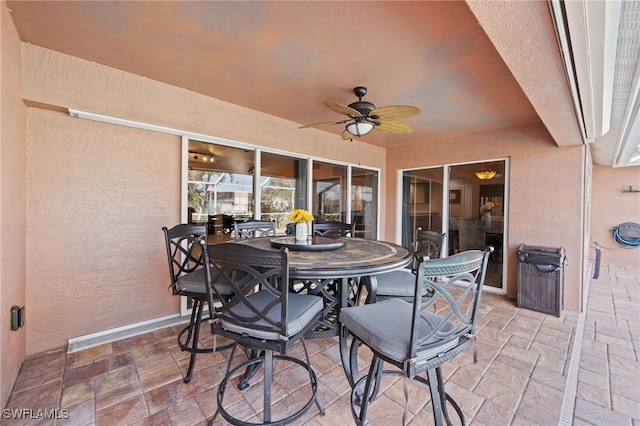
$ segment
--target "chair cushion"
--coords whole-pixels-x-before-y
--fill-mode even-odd
[[[408,269],[400,269],[377,275],[376,274],[377,284],[376,296],[383,296],[406,297],[414,297],[416,276]]]
[[[317,314],[323,310],[324,305],[321,297],[311,295],[290,293],[288,296],[288,313],[287,336],[293,336],[305,328],[310,322],[314,320]],[[222,323],[222,327],[230,331],[240,334],[245,334],[252,337],[268,340],[280,340],[280,331],[262,330],[254,328],[255,326],[274,327],[262,319],[257,320],[244,326],[236,322],[228,321],[223,316]],[[266,291],[260,291],[247,297],[254,306],[263,312],[268,305],[273,304],[267,315],[271,320],[279,322],[281,318],[280,302],[275,303],[279,298],[273,294]],[[238,304],[229,308],[226,314],[234,314],[243,317],[248,317],[253,314],[245,304]]]
[[[206,295],[205,278],[204,269],[202,268],[181,276],[177,281],[177,293],[179,294],[186,293]],[[214,283],[213,285],[219,294],[227,295],[231,295],[232,292],[228,285],[221,283]]]
[[[410,355],[410,338],[413,310],[413,304],[399,299],[390,299],[376,303],[346,308],[341,309],[340,321],[363,342],[369,347],[387,357],[399,362],[407,360]],[[456,346],[459,338],[428,349],[417,353],[418,361],[428,360]],[[431,329],[427,322],[420,319],[418,336],[426,336]],[[431,312],[423,312],[423,314],[436,323],[441,322],[443,318]],[[443,331],[453,330],[454,324],[449,322]],[[437,343],[440,339],[434,338],[429,343]]]

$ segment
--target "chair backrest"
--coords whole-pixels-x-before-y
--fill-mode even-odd
[[[482,223],[480,219],[468,219],[458,219],[458,227],[459,251],[475,250],[481,250],[486,247],[485,232]]]
[[[457,345],[459,340],[473,336],[475,329],[480,300],[485,279],[488,258],[493,248],[489,247],[485,251],[473,250],[459,253],[446,258],[430,260],[424,258],[420,260],[416,276],[413,318],[411,329],[411,348],[410,359],[420,359],[422,355],[427,354],[435,348],[441,349],[449,344],[453,347]],[[421,298],[427,286],[433,288],[433,296],[429,298]],[[410,367],[416,372],[422,371],[419,363]],[[435,313],[431,311],[435,305]],[[421,358],[432,358],[429,356]]]
[[[225,330],[236,330],[240,334],[245,334],[245,329],[250,328],[267,340],[278,340],[288,337],[287,320],[289,293],[288,289],[289,275],[288,249],[284,248],[279,251],[268,251],[230,242],[232,243],[211,244],[207,246],[206,259],[209,263],[207,283],[221,283],[231,290],[231,295],[219,310],[215,314],[214,323],[222,323]],[[216,286],[208,285],[209,302],[213,303],[216,298],[220,299],[227,296],[216,293]]]
[[[426,257],[430,259],[436,259],[441,257],[442,247],[446,234],[431,230],[423,230],[420,226],[416,230],[414,240],[411,248],[413,257],[413,261],[410,267],[413,272],[416,272],[417,266],[420,258]]]
[[[335,222],[331,222],[315,223],[315,221],[312,225],[312,229],[313,235],[325,236],[330,237],[351,237],[355,236],[355,223]]]
[[[276,221],[271,221],[252,220],[244,222],[234,222],[234,235],[236,239],[256,238],[259,237],[275,236],[276,232]]]
[[[165,238],[166,247],[171,283],[170,288],[174,295],[180,294],[180,289],[178,285],[179,278],[195,271],[203,266],[205,262],[202,243],[207,244],[207,225],[179,224],[170,229],[166,227],[162,228]]]

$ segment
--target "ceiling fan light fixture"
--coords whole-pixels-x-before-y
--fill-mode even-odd
[[[479,170],[474,173],[477,178],[483,180],[489,180],[495,177],[498,171],[494,170],[486,170],[482,169],[484,170]]]
[[[362,136],[367,134],[372,131],[375,126],[374,124],[370,122],[365,120],[356,121],[347,125],[346,128],[347,131],[354,136]]]

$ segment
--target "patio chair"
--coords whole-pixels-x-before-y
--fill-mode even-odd
[[[362,280],[368,292],[365,303],[370,303],[391,298],[400,298],[409,302],[413,301],[415,286],[415,277],[418,260],[422,257],[427,257],[430,259],[439,259],[441,255],[443,244],[446,238],[446,234],[431,230],[424,230],[418,226],[416,231],[412,249],[414,259],[411,265],[407,268],[388,272],[383,274],[379,274],[374,277],[367,277]],[[427,288],[424,296],[428,296],[432,294],[432,290]],[[375,278],[376,285],[371,284]]]
[[[340,316],[342,325],[341,338],[346,339],[349,334],[353,335],[351,350],[357,350],[358,346],[365,345],[374,353],[367,375],[360,378],[348,377],[352,383],[351,402],[352,415],[359,426],[365,424],[367,411],[378,395],[382,376],[386,374],[400,375],[429,385],[435,424],[452,424],[446,403],[452,406],[464,425],[463,412],[453,398],[445,392],[442,371],[443,364],[474,345],[474,333],[486,271],[488,257],[493,249],[489,247],[484,251],[475,250],[459,253],[447,258],[431,260],[420,258],[414,283],[414,296],[412,304],[396,298],[365,305],[343,308]],[[421,296],[427,286],[433,287],[434,294],[424,301]],[[384,363],[395,366],[398,370],[383,370]],[[443,282],[429,277],[447,277]],[[357,372],[357,366],[352,365],[350,372]],[[435,307],[437,312],[431,312],[430,307]],[[407,413],[406,404],[403,425]],[[358,358],[352,354],[351,360]],[[408,399],[407,391],[404,398]]]
[[[309,356],[303,338],[304,333],[312,327],[321,316],[323,308],[322,298],[318,296],[298,294],[287,291],[289,279],[288,249],[284,248],[277,252],[262,250],[242,244],[225,243],[208,246],[206,257],[211,266],[208,282],[225,282],[232,290],[233,296],[211,319],[211,331],[214,336],[223,336],[234,341],[225,375],[217,390],[217,410],[209,424],[213,423],[218,414],[233,425],[248,425],[245,418],[235,417],[240,413],[262,413],[261,425],[287,424],[294,421],[304,414],[314,402],[324,415],[324,410],[316,399],[318,382],[309,360]],[[281,405],[281,412],[272,412],[274,401],[280,399],[272,398],[272,386],[274,379],[282,369],[273,370],[274,359],[294,366],[287,368],[290,374],[292,368],[302,368],[308,375],[309,385],[295,392],[307,392],[311,395],[292,398],[286,407]],[[225,399],[230,378],[237,377],[240,370],[246,370],[237,388],[242,391],[247,388],[250,380],[259,368],[264,368],[264,373],[261,377],[263,389],[262,407],[238,408],[237,396]],[[287,356],[287,351],[300,340],[306,360]],[[241,345],[248,352],[249,358],[240,364],[234,356],[237,345]],[[222,296],[216,292],[216,286],[209,286],[209,301]],[[251,405],[252,397],[243,400]]]
[[[315,221],[312,225],[312,231],[313,235],[316,235],[330,237],[351,237],[355,236],[355,223],[335,222],[331,222],[315,223]]]
[[[274,221],[251,220],[244,222],[234,222],[234,233],[235,239],[254,238],[260,237],[275,236],[276,232],[276,222]]]
[[[184,380],[185,384],[190,382],[196,359],[197,353],[211,353],[215,349],[211,347],[199,347],[200,327],[203,317],[204,308],[207,303],[207,293],[205,281],[203,243],[207,242],[207,225],[179,224],[170,229],[166,227],[162,228],[164,234],[171,282],[169,288],[172,295],[179,296],[185,296],[190,298],[192,303],[192,310],[188,325],[182,329],[178,335],[178,343],[181,349],[190,353],[190,361]],[[230,290],[220,285],[218,291],[219,297],[216,301],[222,301],[230,295]],[[230,347],[227,345],[216,349],[221,350]],[[214,312],[213,305],[209,305],[209,310]]]

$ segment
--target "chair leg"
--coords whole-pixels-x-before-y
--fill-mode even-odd
[[[200,328],[202,320],[204,307],[204,303],[202,300],[194,299],[189,323],[179,334],[177,340],[182,351],[188,351],[190,354],[190,362],[184,380],[185,383],[190,383],[191,378],[195,363],[197,353],[208,353],[213,352],[213,348],[198,348]],[[186,332],[186,337],[183,341],[183,336]],[[225,349],[225,347],[219,349]]]
[[[454,424],[449,414],[448,410],[447,401],[449,402],[456,412],[460,420],[460,425],[465,426],[465,422],[464,415],[461,409],[457,403],[450,395],[445,392],[444,387],[444,381],[442,375],[442,371],[441,367],[436,367],[436,373],[438,384],[438,388],[440,396],[442,411],[448,425],[452,425]]]
[[[191,339],[191,351],[190,360],[186,375],[184,379],[184,383],[190,383],[193,370],[195,366],[196,355],[198,351],[198,344],[200,328],[203,312],[203,307],[204,303],[201,301],[195,301],[192,311],[192,321],[188,335],[186,344],[189,345],[189,339]],[[196,312],[195,319],[193,313]]]
[[[381,372],[384,362],[375,355],[370,366],[367,376],[360,379],[355,383],[351,393],[351,408],[353,417],[357,424],[361,426],[366,423],[366,416],[369,403],[373,401],[376,397],[375,390],[379,386],[377,382],[380,376],[379,372]],[[361,394],[358,390],[359,385],[365,380],[366,380],[363,392]],[[355,406],[360,405],[360,410],[357,414]]]
[[[180,346],[182,351],[186,350],[190,343],[192,338],[194,325],[195,324],[195,320],[197,316],[197,308],[201,302],[196,299],[193,300],[193,305],[190,317],[190,322],[186,329],[179,334],[178,338],[178,342]],[[181,343],[181,339],[182,335],[185,331],[186,330],[187,334],[186,339],[184,344]]]
[[[434,422],[435,426],[439,426],[443,425],[443,417],[442,403],[439,390],[440,387],[438,382],[437,375],[435,369],[430,369],[426,372],[428,377],[432,403]]]
[[[222,413],[221,408],[224,395],[231,367],[237,346],[237,344],[233,343],[232,348],[227,365],[227,367],[224,378],[220,384],[218,390],[216,394],[217,402],[217,408],[212,419],[208,422],[208,426],[213,426],[215,420],[218,415]]]
[[[280,354],[274,354],[272,349],[263,349],[260,356],[251,358],[232,368],[233,360],[237,344],[233,346],[227,365],[225,375],[218,387],[217,396],[218,407],[213,417],[207,425],[212,426],[219,414],[230,424],[246,426],[253,425],[268,425],[272,426],[289,424],[300,418],[309,408],[315,402],[320,411],[324,416],[324,409],[320,404],[317,398],[317,389],[318,383],[317,378],[311,367],[307,349],[304,347],[306,361]],[[293,363],[308,370],[311,387],[311,396],[297,411],[284,418],[272,421],[272,406],[273,359]],[[249,369],[253,371],[260,366],[264,366],[263,391],[263,418],[261,423],[248,423],[242,419],[236,418],[225,408],[225,394],[229,379],[236,377],[238,372]],[[304,340],[300,341],[304,344]]]
[[[246,389],[250,386],[249,382],[258,370],[262,364],[253,364],[248,366],[244,373],[241,377],[236,388],[241,391]],[[264,356],[264,350],[260,353],[254,349],[247,348],[245,351],[248,359],[252,359]]]
[[[270,350],[264,350],[264,365],[265,369],[264,373],[263,406],[264,412],[263,423],[271,423],[271,393],[273,373],[273,352]]]
[[[311,366],[310,359],[304,338],[300,340],[306,357],[306,362],[309,367],[308,371],[309,375],[310,382],[313,389],[314,385],[317,389],[317,378],[314,373],[310,366]],[[323,417],[325,414],[325,410],[316,396],[314,396],[315,402],[320,412]]]

